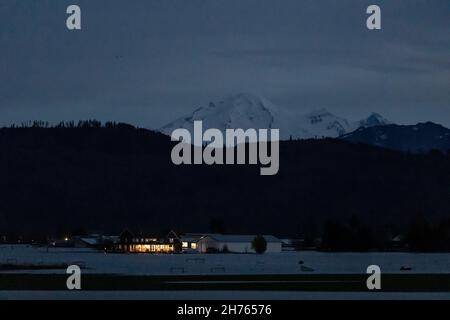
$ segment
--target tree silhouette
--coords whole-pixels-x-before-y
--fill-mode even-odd
[[[252,242],[252,247],[258,255],[259,254],[263,254],[267,249],[267,242],[263,236],[259,235],[255,237]]]

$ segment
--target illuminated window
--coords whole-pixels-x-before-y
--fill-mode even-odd
[[[182,247],[184,248],[188,248],[188,242],[182,242]]]
[[[197,244],[195,243],[191,243],[191,248],[193,249],[197,249]]]

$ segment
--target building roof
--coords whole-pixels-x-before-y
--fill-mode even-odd
[[[97,238],[86,238],[84,237],[79,239],[87,244],[92,246],[100,244],[99,243],[99,239]]]
[[[250,243],[254,240],[257,235],[233,235],[213,234],[209,234],[204,237],[209,237],[217,241],[222,242],[239,242],[237,243],[243,242]],[[263,235],[263,236],[268,243],[281,243],[281,240],[271,235]]]
[[[398,235],[391,240],[394,242],[400,242],[404,240],[404,236],[402,235]]]
[[[204,236],[181,236],[180,239],[181,241],[186,242],[196,242],[202,238]]]

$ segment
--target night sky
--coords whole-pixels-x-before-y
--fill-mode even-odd
[[[343,0],[141,0],[0,0],[0,126],[31,120],[43,120],[54,122],[94,118],[104,121],[111,120],[121,121],[144,127],[157,128],[209,102],[237,92],[251,92],[263,95],[278,105],[307,112],[323,108],[351,120],[361,119],[374,110],[396,123],[413,123],[430,120],[450,127],[450,2],[446,0],[419,1],[411,0],[381,1]],[[66,27],[66,7],[71,4],[79,4],[82,10],[82,31],[69,31]],[[377,3],[382,9],[382,31],[369,31],[366,27],[366,7]]]

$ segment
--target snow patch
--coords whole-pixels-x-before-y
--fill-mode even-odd
[[[161,128],[160,132],[170,135],[175,129],[184,128],[193,133],[194,121],[202,120],[204,129],[217,128],[223,132],[227,129],[280,129],[280,140],[297,139],[317,139],[330,137],[335,138],[351,132],[363,127],[370,127],[391,123],[377,113],[373,113],[367,118],[353,123],[343,118],[336,116],[325,109],[316,110],[306,114],[300,114],[296,111],[280,108],[265,98],[247,93],[240,93],[225,98],[216,102],[210,102],[207,106],[198,108],[191,114],[174,121]]]

